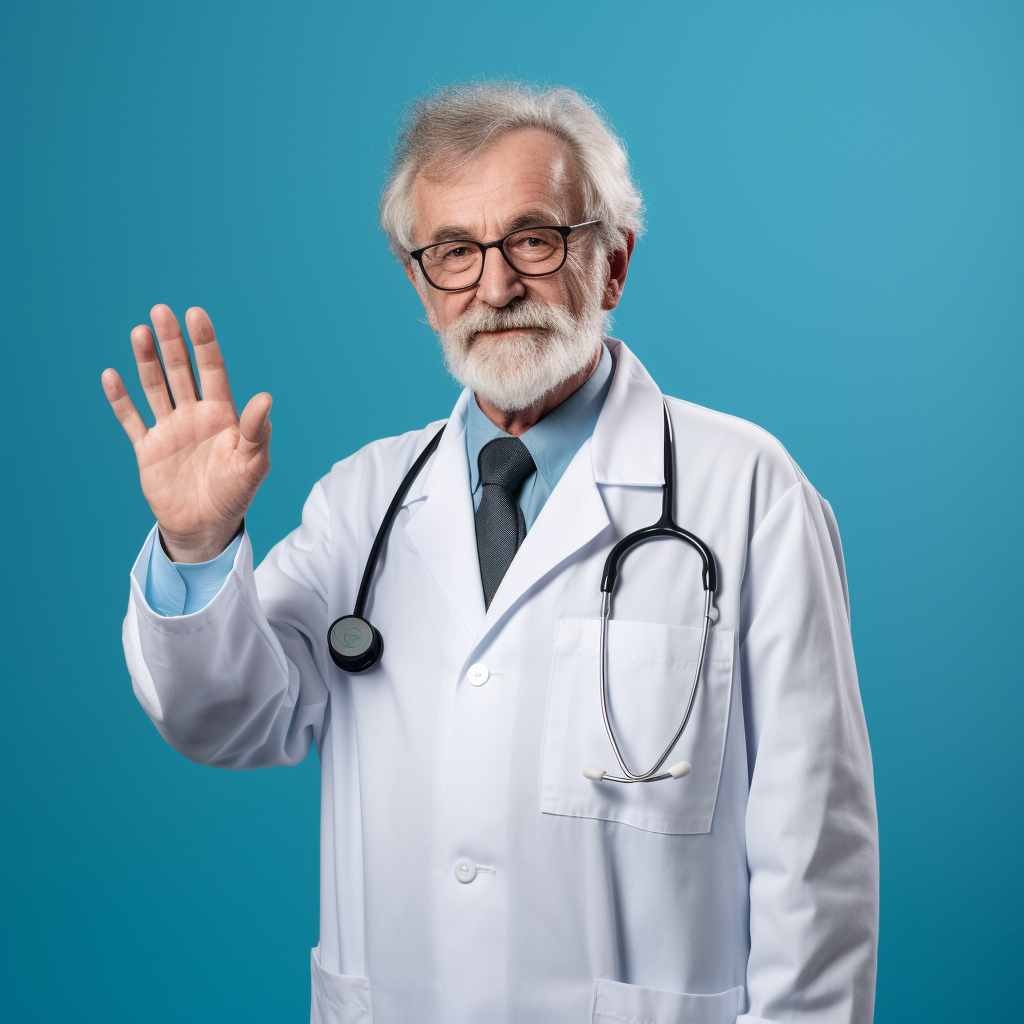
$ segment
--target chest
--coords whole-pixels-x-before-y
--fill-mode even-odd
[[[623,535],[658,518],[660,490],[647,488],[607,496],[609,527],[543,573],[495,621],[467,622],[402,526],[410,517],[404,510],[393,531],[366,611],[384,636],[384,657],[375,671],[338,680],[349,689],[359,742],[360,776],[407,807],[422,829],[431,828],[425,811],[453,788],[484,809],[496,793],[532,804],[537,813],[616,821],[661,834],[707,832],[713,819],[733,703],[739,699],[733,576],[741,545],[726,536],[715,536],[721,578],[719,624],[712,629],[689,721],[670,761],[686,760],[694,767],[688,778],[638,785],[592,782],[581,775],[587,761],[612,770],[616,764],[601,711],[598,666],[602,569],[611,545]],[[703,596],[698,555],[680,541],[660,540],[641,545],[622,563],[606,638],[608,711],[625,757],[633,770],[645,770],[657,759],[681,722],[693,684],[700,649]],[[462,586],[481,588],[479,576],[466,571]]]

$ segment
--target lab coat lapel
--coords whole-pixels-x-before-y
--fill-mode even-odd
[[[601,485],[636,486],[662,486],[664,482],[663,438],[664,434],[664,400],[660,390],[645,368],[623,342],[606,338],[606,344],[616,359],[615,375],[594,431],[592,456],[595,481]]]
[[[615,374],[592,438],[581,448],[552,493],[511,564],[486,614],[481,637],[500,622],[506,613],[552,571],[612,525],[599,485],[660,486],[664,481],[662,444],[663,428],[661,392],[643,367],[623,343],[608,338],[606,342],[616,358]]]
[[[413,487],[404,504],[410,507],[412,515],[404,530],[414,544],[432,576],[471,637],[476,635],[484,618],[485,611],[476,542],[474,512],[470,486],[465,434],[466,424],[467,394],[463,393],[453,411],[429,470],[424,476],[422,484]]]
[[[433,577],[468,632],[479,643],[541,580],[611,526],[601,486],[659,486],[663,485],[662,425],[662,394],[644,367],[621,341],[605,339],[617,361],[614,377],[592,438],[584,444],[556,486],[515,557],[488,610],[484,608],[465,438],[469,393],[464,391],[453,411],[429,470],[413,487],[404,503],[413,513],[405,529]]]

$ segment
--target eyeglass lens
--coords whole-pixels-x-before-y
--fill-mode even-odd
[[[480,276],[484,251],[474,242],[457,240],[428,247],[422,254],[422,267],[429,281],[438,288],[455,289],[472,286]],[[527,275],[542,275],[559,269],[566,255],[566,244],[562,234],[554,229],[524,229],[504,239],[503,250],[510,264],[518,271]]]

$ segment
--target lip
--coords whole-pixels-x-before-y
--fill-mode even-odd
[[[497,331],[483,331],[477,332],[475,336],[479,338],[491,337],[500,338],[523,334],[538,330],[540,328],[513,328]]]

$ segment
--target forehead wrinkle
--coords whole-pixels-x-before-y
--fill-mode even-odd
[[[499,227],[500,237],[522,228],[536,227],[541,225],[554,226],[562,219],[561,214],[550,212],[544,209],[535,207],[508,220]],[[471,231],[464,227],[448,224],[440,227],[433,232],[429,240],[432,243],[456,240],[481,241],[486,240],[474,238]]]
[[[510,176],[504,166],[485,166],[511,137],[507,135],[458,171],[446,173],[445,161],[440,157],[421,168],[414,182],[415,203],[429,223],[431,208],[445,211],[444,223],[429,234],[429,241],[435,242],[457,238],[474,238],[478,228],[471,228],[468,223],[477,224],[492,217],[508,226],[527,214],[547,209],[561,212],[542,216],[542,220],[558,223],[563,220],[572,204],[570,196],[575,159],[571,149],[563,144],[537,167],[538,161]],[[511,209],[502,209],[514,195],[517,201]],[[498,237],[514,228],[504,225]],[[421,235],[419,244],[424,244],[428,239]]]
[[[561,224],[566,218],[566,204],[553,197],[537,195],[525,197],[509,209],[503,210],[495,217],[498,226],[496,237],[500,237],[520,227]],[[429,232],[429,242],[437,242],[456,239],[486,240],[477,237],[480,228],[469,225],[479,223],[483,212],[483,220],[487,220],[487,213],[480,210],[471,212],[467,209],[460,209],[453,215],[449,207],[445,222]],[[465,197],[464,202],[469,206],[474,199],[487,201],[488,195],[484,193]],[[463,220],[463,212],[467,219]]]

